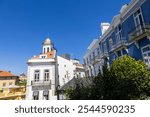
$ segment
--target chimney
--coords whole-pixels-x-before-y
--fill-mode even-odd
[[[109,23],[101,23],[101,29],[102,35],[106,32],[110,25]]]

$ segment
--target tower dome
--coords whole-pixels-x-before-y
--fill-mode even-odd
[[[51,45],[52,43],[50,38],[46,38],[46,40],[45,40],[43,45]]]
[[[54,48],[53,49],[53,44],[50,38],[46,38],[43,44],[43,53],[51,52]]]

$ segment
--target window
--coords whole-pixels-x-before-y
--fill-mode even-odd
[[[142,33],[142,29],[143,23],[144,22],[143,19],[142,14],[140,9],[138,10],[134,13],[134,19],[136,28],[137,34]]]
[[[97,49],[97,55],[99,56],[100,55],[100,51],[98,47]]]
[[[33,94],[33,100],[39,100],[39,91],[34,91]]]
[[[45,100],[49,100],[49,91],[43,91],[43,99]]]
[[[49,81],[49,70],[45,70],[44,73],[44,81]]]
[[[9,86],[12,86],[12,82],[9,82]]]
[[[135,24],[136,26],[141,25],[143,24],[143,20],[141,10],[140,9],[134,13]]]
[[[47,49],[47,52],[49,52],[49,46]]]
[[[104,46],[104,52],[107,52],[107,45],[105,41]]]
[[[41,58],[46,58],[46,56],[41,56]]]
[[[142,49],[143,59],[146,65],[150,68],[150,45],[148,46],[147,46],[143,48]]]
[[[3,87],[7,86],[6,85],[6,83],[3,83]]]
[[[113,43],[112,38],[110,36],[109,41],[109,47],[111,50]]]
[[[118,25],[115,30],[116,30],[116,43],[120,41],[122,38],[122,30],[121,25]]]
[[[95,58],[95,52],[93,52],[93,61]]]
[[[37,82],[39,81],[40,75],[40,71],[39,70],[35,70],[34,77],[34,81]]]
[[[92,56],[90,54],[90,58],[89,59],[91,64],[92,59]]]

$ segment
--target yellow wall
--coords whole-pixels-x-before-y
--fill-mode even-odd
[[[0,78],[0,91],[3,87],[4,89],[3,84],[4,83],[6,83],[6,86],[4,87],[9,87],[11,82],[13,87],[14,86],[16,82],[16,80],[17,76],[16,78],[14,77],[15,78],[9,77],[6,78]]]
[[[19,87],[5,88],[4,88],[2,93],[0,93],[0,100],[25,100],[26,87],[25,86],[21,86]]]

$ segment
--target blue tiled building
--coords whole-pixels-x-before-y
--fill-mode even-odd
[[[87,75],[90,76],[94,75],[94,76],[98,74],[99,70],[101,70],[105,60],[108,60],[108,64],[111,64],[113,60],[117,58],[127,54],[136,59],[137,60],[143,60],[148,67],[150,67],[150,0],[131,0],[131,2],[130,3],[125,5],[121,8],[120,13],[113,18],[112,22],[109,27],[105,32],[97,41],[94,45],[89,45],[93,47],[90,47],[84,57],[84,61],[86,68]]]

